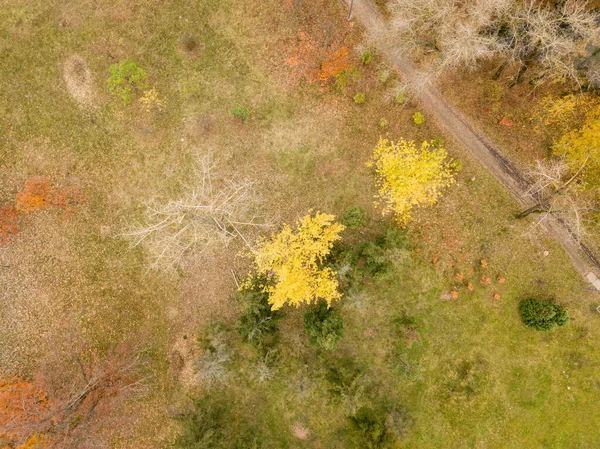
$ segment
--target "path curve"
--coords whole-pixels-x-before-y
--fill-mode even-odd
[[[499,181],[504,185],[518,202],[525,208],[533,206],[533,200],[527,193],[529,184],[517,168],[480,132],[447,100],[435,86],[429,83],[418,83],[423,86],[415,94],[429,113],[446,132],[466,148],[469,153],[476,159]],[[419,74],[411,59],[399,49],[388,42],[385,37],[388,33],[387,23],[372,0],[353,0],[352,17],[356,18],[363,24],[368,36],[406,82],[418,81]],[[600,262],[587,245],[574,243],[570,238],[570,231],[562,220],[549,216],[543,223],[545,229],[563,248],[571,258],[576,269],[595,289],[600,290],[600,281],[591,270],[591,266],[600,270]],[[349,6],[352,0],[342,0]]]

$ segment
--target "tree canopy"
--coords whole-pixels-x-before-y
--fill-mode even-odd
[[[383,215],[392,214],[401,225],[406,225],[412,218],[412,212],[415,207],[431,205],[435,204],[441,195],[442,189],[451,185],[455,182],[454,175],[458,167],[457,163],[448,159],[446,150],[433,142],[423,142],[418,149],[414,141],[407,141],[401,138],[397,143],[381,138],[374,151],[373,160],[366,164],[376,169],[378,190],[376,197],[376,205],[383,204]]]
[[[329,305],[340,296],[336,274],[331,268],[323,266],[323,260],[329,254],[334,242],[340,239],[340,233],[345,227],[335,221],[335,216],[318,212],[313,216],[309,214],[297,223],[296,230],[286,224],[280,232],[259,241],[254,252],[254,268],[256,273],[241,288],[248,286],[255,277],[265,277],[264,291],[269,292],[269,301],[274,311],[286,304],[297,306],[303,303],[315,303],[322,298]]]

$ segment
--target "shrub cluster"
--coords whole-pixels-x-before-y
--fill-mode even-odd
[[[240,319],[238,326],[238,330],[243,339],[246,341],[258,344],[263,344],[268,337],[273,337],[277,330],[277,323],[283,314],[279,311],[273,311],[269,302],[269,294],[261,289],[257,281],[246,289],[242,290],[237,293],[238,300],[242,303],[244,311]]]
[[[315,347],[327,350],[334,350],[344,334],[343,322],[341,317],[332,309],[328,307],[325,301],[320,301],[318,310],[308,312],[304,314],[304,328],[310,344]]]
[[[544,301],[531,298],[520,301],[519,310],[524,323],[529,327],[542,331],[547,331],[559,326],[563,326],[568,323],[569,318],[566,310],[561,306],[548,301]]]

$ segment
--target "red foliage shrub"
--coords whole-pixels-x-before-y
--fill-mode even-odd
[[[9,237],[17,234],[18,230],[17,223],[17,212],[13,206],[8,206],[0,209],[0,246],[5,246]]]

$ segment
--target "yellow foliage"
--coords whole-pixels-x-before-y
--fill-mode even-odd
[[[534,109],[531,119],[536,121],[543,126],[563,130],[573,127],[582,118],[584,114],[598,105],[598,100],[595,96],[583,94],[576,95],[572,94],[561,96],[549,95],[542,98]]]
[[[381,138],[374,151],[373,160],[366,164],[375,168],[377,175],[378,192],[376,196],[376,205],[385,204],[382,213],[386,215],[392,213],[400,225],[405,226],[412,218],[411,213],[414,207],[433,205],[441,195],[442,188],[452,185],[455,181],[454,176],[458,166],[455,162],[448,161],[446,150],[429,142],[423,142],[420,148],[416,147],[414,141],[406,141],[402,139],[396,143]]]
[[[262,288],[269,293],[269,301],[274,311],[287,303],[296,307],[303,303],[310,304],[322,299],[330,305],[332,301],[341,298],[335,273],[331,268],[321,266],[323,260],[329,253],[335,241],[341,239],[340,234],[345,226],[334,222],[335,216],[317,212],[314,216],[308,215],[298,222],[296,232],[288,224],[277,234],[273,235],[268,239],[264,238],[260,240],[254,253],[254,266],[257,277],[267,277],[270,282]],[[247,288],[252,280],[252,275],[242,287]]]
[[[44,434],[35,433],[28,438],[24,443],[18,445],[15,449],[34,449],[46,447],[50,447],[50,441],[46,438]]]
[[[600,178],[600,105],[588,113],[585,124],[580,128],[569,132],[564,135],[554,144],[553,148],[556,153],[566,157],[566,161],[571,170],[575,172],[579,170],[585,165],[583,172],[585,177],[589,179],[594,177],[596,181]]]
[[[144,92],[143,96],[139,98],[139,102],[142,103],[144,109],[149,112],[154,108],[161,110],[164,108],[164,102],[159,97],[157,90],[153,87],[153,88],[149,89]]]

